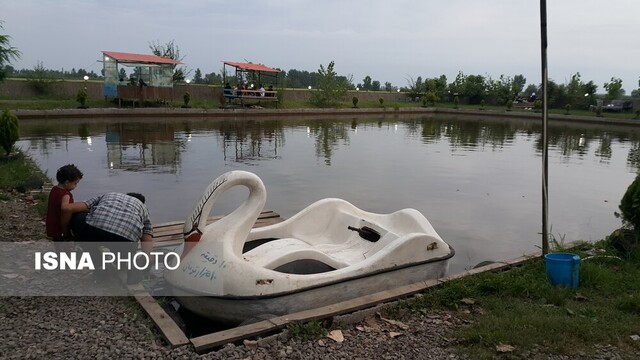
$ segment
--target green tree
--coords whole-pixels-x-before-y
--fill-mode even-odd
[[[173,40],[163,45],[158,42],[149,43],[149,47],[154,55],[168,58],[179,61],[183,61],[184,57],[181,57],[179,48],[175,44]],[[174,74],[173,75],[173,82],[177,82],[184,81],[189,72],[183,67],[178,67],[177,65],[173,65]]]
[[[124,68],[120,68],[119,73],[119,78],[123,80],[126,80],[127,76],[126,77],[126,72]]]
[[[523,93],[524,97],[528,100],[533,94],[538,94],[540,93],[539,86],[533,84],[529,84],[526,88]]]
[[[193,80],[195,84],[200,84],[204,83],[204,81],[202,75],[202,74],[199,68],[198,67],[195,71]]]
[[[419,76],[414,80],[410,75],[407,80],[408,86],[406,95],[412,99],[419,98],[421,98],[423,93],[425,92],[425,84],[424,84],[421,76]]]
[[[53,73],[45,68],[42,62],[37,62],[37,64],[34,68],[33,71],[28,74],[27,78],[27,82],[29,85],[37,94],[42,95],[48,94],[52,92],[52,86],[54,82]]]
[[[512,83],[512,99],[516,99],[523,91],[525,87],[526,83],[526,78],[521,74],[519,74],[514,76]]]
[[[213,72],[212,73],[206,74],[204,77],[203,81],[204,83],[213,85],[218,84],[218,85],[222,84],[223,79],[222,76]]]
[[[440,99],[436,92],[433,90],[428,90],[425,95],[424,97],[424,101],[428,102],[430,106],[435,106],[436,103],[439,102]]]
[[[441,75],[440,77],[436,78],[429,78],[425,80],[425,91],[427,92],[431,91],[436,93],[437,97],[441,99],[447,95],[447,79],[445,75]]]
[[[350,79],[338,76],[334,69],[335,62],[331,61],[326,68],[321,64],[318,71],[319,77],[316,91],[312,92],[310,99],[311,103],[320,107],[326,107],[335,106],[346,94],[348,89],[351,85]]]
[[[374,91],[379,91],[381,90],[381,86],[380,81],[376,80],[374,80],[371,85],[371,90]]]
[[[11,46],[9,41],[12,38],[8,35],[0,34],[0,81],[4,80],[9,70],[5,67],[13,60],[17,60],[21,55],[20,51],[16,48]],[[3,21],[0,21],[0,30],[3,30]]]
[[[498,105],[499,104],[504,104],[509,100],[514,98],[513,81],[510,77],[506,77],[505,75],[501,75],[498,80],[494,80],[490,78],[486,80],[486,90],[490,103]]]
[[[612,77],[610,82],[604,82],[604,88],[607,92],[606,99],[611,100],[618,99],[623,96],[624,96],[625,92],[622,88],[622,80],[619,78]]]
[[[549,109],[554,108],[558,109],[561,108],[566,104],[572,102],[567,94],[567,87],[564,83],[559,85],[550,79],[549,79],[547,83],[547,91],[548,107]],[[541,99],[542,94],[538,94],[538,99]]]
[[[393,88],[392,83],[387,81],[384,85],[385,91],[389,92],[393,91]]]
[[[463,92],[464,88],[464,84],[466,80],[466,75],[461,71],[459,71],[454,81],[448,85],[448,92],[455,98],[456,96],[460,96]]]
[[[463,88],[463,94],[468,100],[470,104],[479,104],[485,95],[485,78],[480,75],[470,75],[466,77]]]
[[[0,118],[0,145],[5,151],[7,156],[9,155],[15,143],[19,138],[19,129],[18,120],[17,116],[11,113],[7,110],[5,110]]]
[[[595,95],[598,87],[592,81],[585,83],[581,80],[581,76],[579,72],[571,76],[570,82],[566,86],[566,92],[567,100],[574,108],[588,109],[590,105],[595,104]]]
[[[363,80],[362,87],[363,90],[371,90],[372,86],[372,79],[371,77],[367,75]]]

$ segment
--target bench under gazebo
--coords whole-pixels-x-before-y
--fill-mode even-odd
[[[277,91],[273,89],[273,85],[278,83],[278,75],[282,70],[273,68],[260,64],[223,61],[223,82],[224,86],[223,95],[227,101],[239,100],[243,106],[245,100],[264,101],[278,101]],[[235,68],[235,74],[233,78],[227,78],[227,66]],[[261,84],[264,88],[259,88]],[[264,85],[268,86],[265,90]]]

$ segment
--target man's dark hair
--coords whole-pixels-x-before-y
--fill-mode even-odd
[[[126,194],[128,195],[135,198],[139,200],[144,204],[146,199],[145,198],[142,194],[133,192],[130,192]]]
[[[64,183],[68,181],[72,182],[83,178],[83,173],[73,164],[69,164],[59,168],[56,174],[56,180],[60,183]]]

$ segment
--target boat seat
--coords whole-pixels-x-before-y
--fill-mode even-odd
[[[350,265],[312,246],[303,240],[292,238],[282,238],[267,242],[243,254],[243,258],[257,266],[263,267],[269,269],[274,269],[280,266],[294,261],[303,260],[313,260],[321,262],[335,269],[343,268]]]

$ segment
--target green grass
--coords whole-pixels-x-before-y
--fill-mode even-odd
[[[587,254],[577,251],[583,260],[581,264],[581,281],[578,289],[561,288],[552,286],[547,282],[544,260],[540,258],[532,260],[517,268],[502,272],[483,273],[447,283],[426,293],[421,297],[400,302],[398,306],[413,311],[422,312],[426,309],[448,309],[469,320],[471,325],[456,328],[451,336],[459,340],[459,350],[473,359],[492,359],[498,356],[496,349],[497,344],[509,344],[517,349],[509,356],[526,356],[527,352],[535,349],[549,353],[570,355],[580,352],[590,353],[594,344],[613,345],[627,351],[639,347],[629,337],[640,332],[640,250],[626,260],[599,256],[586,260]]]
[[[327,334],[327,329],[321,322],[316,320],[312,320],[312,321],[304,323],[293,323],[287,326],[287,329],[291,337],[299,339],[303,341],[307,341],[323,336]]]
[[[31,159],[19,152],[13,153],[8,157],[3,154],[0,157],[0,189],[9,190],[28,191],[38,186],[43,182],[49,182],[46,176]],[[47,210],[48,194],[39,194],[34,196],[35,204],[35,209],[40,216],[45,216]],[[11,195],[6,193],[0,193],[0,200],[6,201],[11,199]]]
[[[3,152],[0,156],[0,189],[21,189],[30,190],[30,184],[36,180],[48,181],[46,177],[32,160],[21,153],[12,153],[8,158]]]
[[[67,109],[78,108],[79,104],[74,97],[42,96],[16,99],[4,97],[0,99],[0,109],[17,110],[15,109],[32,110]],[[394,101],[385,101],[382,106],[378,100],[359,100],[358,109],[398,109],[408,107],[422,107],[422,102]],[[261,102],[261,106],[267,108],[274,108],[285,109],[315,108],[308,100],[300,100],[286,99],[286,90],[283,94],[284,98],[281,102]],[[192,109],[217,109],[221,105],[217,99],[192,99],[189,104]],[[461,105],[457,108],[462,110],[506,112],[506,106],[486,105],[481,109],[481,105]],[[106,108],[119,107],[115,101],[106,101],[102,99],[88,99],[86,104],[87,108]],[[180,108],[184,105],[182,99],[176,99],[166,104],[148,102],[143,105],[146,107],[157,107]],[[632,113],[622,113],[602,112],[602,118],[627,119],[634,119],[636,115]],[[586,110],[572,109],[568,115],[597,117],[594,112]],[[430,108],[455,109],[454,104],[441,102]],[[334,108],[354,108],[351,100],[338,103]],[[566,109],[549,109],[549,114],[566,115]],[[533,113],[533,110],[528,110],[513,108],[512,112],[524,112]],[[123,103],[123,107],[132,107],[132,102]]]

